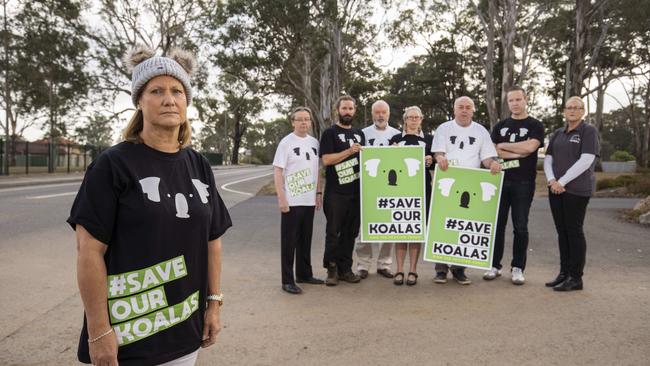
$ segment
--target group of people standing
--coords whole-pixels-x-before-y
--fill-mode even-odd
[[[131,94],[135,110],[120,143],[106,150],[89,166],[67,221],[77,233],[77,278],[84,309],[84,320],[79,340],[78,357],[81,362],[99,365],[148,365],[187,366],[195,364],[199,348],[213,346],[220,331],[220,308],[224,301],[221,285],[221,238],[233,223],[220,197],[209,161],[190,147],[192,130],[186,112],[192,100],[191,76],[195,62],[190,52],[174,50],[164,57],[145,47],[139,47],[125,56],[132,75]],[[537,149],[543,145],[543,126],[525,113],[526,97],[522,88],[512,88],[507,97],[513,116],[496,126],[492,134],[472,120],[475,105],[467,96],[455,100],[454,119],[438,127],[434,138],[421,130],[422,112],[416,106],[405,109],[402,132],[388,126],[389,105],[379,100],[372,107],[373,124],[362,131],[351,126],[355,111],[355,99],[344,95],[336,103],[339,121],[323,132],[320,141],[309,135],[312,114],[307,107],[294,108],[290,117],[294,130],[280,142],[274,161],[276,186],[282,218],[282,289],[294,295],[302,291],[295,283],[338,285],[338,280],[355,283],[368,276],[373,251],[372,244],[358,244],[358,273],[352,272],[352,256],[359,227],[359,152],[363,146],[424,145],[428,172],[437,163],[443,171],[449,165],[489,168],[495,174],[508,167],[502,195],[493,268],[483,278],[492,280],[500,275],[505,225],[510,207],[515,230],[512,281],[522,285],[528,239],[527,220],[533,192]],[[580,98],[572,97],[565,104],[566,125],[551,136],[544,163],[549,189],[549,200],[558,235],[561,263],[559,275],[546,285],[560,291],[581,290],[586,247],[582,226],[590,196],[594,188],[593,170],[599,147],[595,129],[582,121],[584,106]],[[421,244],[396,244],[397,274],[392,274],[391,244],[383,244],[379,250],[377,272],[399,284],[415,285],[418,277],[416,268]],[[325,282],[313,276],[310,258],[314,212],[322,206],[327,220],[323,266],[328,270]],[[470,284],[462,267],[451,267],[451,273],[459,283]],[[446,282],[447,265],[436,265],[436,283]],[[321,190],[320,160],[326,168],[325,190]],[[407,251],[410,259],[408,275],[404,276],[404,263]],[[427,202],[431,195],[431,174],[427,178]]]
[[[454,119],[440,125],[433,136],[422,131],[423,112],[416,105],[404,109],[401,131],[389,125],[390,106],[381,99],[372,105],[372,124],[361,130],[351,126],[356,110],[355,100],[346,94],[336,101],[337,123],[323,131],[320,142],[310,135],[311,113],[307,107],[296,107],[289,116],[294,130],[280,142],[274,158],[275,184],[282,216],[281,235],[282,289],[290,294],[299,294],[303,291],[296,283],[336,285],[341,281],[355,284],[368,277],[373,258],[373,247],[377,246],[376,270],[379,275],[392,279],[395,285],[416,285],[418,278],[417,265],[422,243],[356,243],[357,262],[356,273],[352,270],[355,241],[359,233],[360,215],[359,153],[363,146],[423,146],[425,151],[425,185],[428,216],[432,189],[432,171],[436,165],[443,170],[451,166],[489,169],[492,174],[504,173],[494,244],[492,268],[483,275],[483,279],[489,281],[501,276],[508,216],[512,217],[513,247],[511,266],[511,283],[523,286],[529,240],[528,225],[529,212],[535,192],[538,152],[545,144],[544,126],[540,121],[528,115],[528,100],[525,90],[517,85],[508,89],[507,102],[512,115],[495,125],[491,132],[472,120],[475,109],[473,100],[465,95],[454,101]],[[546,151],[544,166],[552,215],[557,231],[561,266],[557,278],[545,284],[557,291],[581,290],[586,248],[586,240],[582,229],[588,202],[595,189],[594,170],[599,144],[596,129],[583,121],[584,104],[578,96],[566,100],[564,112],[566,125],[552,133]],[[325,281],[313,276],[310,253],[314,211],[322,206],[326,219],[326,230],[323,266],[328,272]],[[447,283],[449,273],[461,285],[472,284],[463,267],[436,263],[434,282],[440,284]],[[325,168],[325,187],[323,192],[318,157]],[[395,246],[396,274],[391,271]],[[409,259],[408,273],[404,269],[407,252]],[[293,274],[294,258],[296,271],[295,279]]]

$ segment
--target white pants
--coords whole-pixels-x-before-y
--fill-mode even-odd
[[[392,264],[392,251],[393,243],[365,243],[357,242],[356,251],[358,259],[357,270],[364,270],[368,271],[370,268],[373,255],[373,246],[380,246],[379,253],[377,259],[377,269],[390,269]]]
[[[186,355],[181,357],[174,360],[169,361],[159,365],[160,366],[194,366],[198,357],[199,349],[198,349],[192,353]]]

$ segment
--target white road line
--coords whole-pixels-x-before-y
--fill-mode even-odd
[[[227,188],[229,186],[235,184],[241,183],[247,181],[256,179],[274,174],[274,172],[270,172],[265,174],[246,178],[238,180],[222,185],[220,188],[226,191],[238,194],[240,194],[248,196],[255,196],[252,193],[239,191]]]
[[[81,184],[81,180],[80,180],[76,182],[66,183],[51,184],[43,185],[37,185],[20,187],[0,189],[0,193],[19,191],[26,190],[40,189],[47,188],[53,188],[74,185],[79,185]]]
[[[75,192],[68,192],[55,194],[36,196],[29,196],[25,198],[27,199],[43,199],[57,197],[65,196],[76,195],[77,193],[77,191],[73,191]]]

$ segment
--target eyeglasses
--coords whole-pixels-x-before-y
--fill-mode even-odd
[[[294,119],[293,120],[293,121],[300,122],[309,122],[312,120],[309,118],[296,118]]]
[[[413,120],[419,120],[423,118],[420,116],[407,116],[406,119]]]
[[[573,106],[569,107],[565,107],[565,110],[572,111],[576,111],[584,109],[583,107],[576,106]]]

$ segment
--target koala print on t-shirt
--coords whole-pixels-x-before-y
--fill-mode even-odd
[[[311,155],[309,151],[306,151],[302,152],[304,154],[304,158],[309,161],[313,157],[318,157],[318,153],[317,149],[312,147],[311,150],[313,151],[313,155]],[[301,150],[300,147],[297,147],[292,149],[295,155],[297,156],[301,156]]]
[[[361,136],[357,134],[354,134],[354,138],[348,139],[346,141],[346,138],[345,134],[338,134],[338,136],[341,141],[345,143],[346,142],[351,146],[355,143],[361,143]]]
[[[522,141],[527,139],[528,131],[528,129],[526,128],[510,129],[506,127],[500,129],[499,133],[500,133],[501,137],[508,138],[506,139],[510,142],[515,142]],[[519,140],[517,140],[517,137],[519,137]]]
[[[468,146],[468,145],[472,145],[476,142],[476,138],[468,135],[467,140],[466,140],[462,138],[458,138],[458,136],[450,136],[450,141],[452,145],[458,145],[459,149],[464,150],[464,148]]]
[[[158,177],[147,177],[139,180],[143,193],[150,201],[158,203],[161,202],[161,197],[159,187],[161,179]],[[189,206],[185,194],[179,192],[174,195],[174,199],[176,211],[176,217],[181,218],[189,218]],[[208,191],[209,185],[206,184],[197,179],[191,179],[193,185],[202,203],[205,204],[209,203],[207,197],[210,195]],[[194,198],[194,193],[188,193],[189,198]],[[167,192],[166,197],[171,199],[171,194]]]

